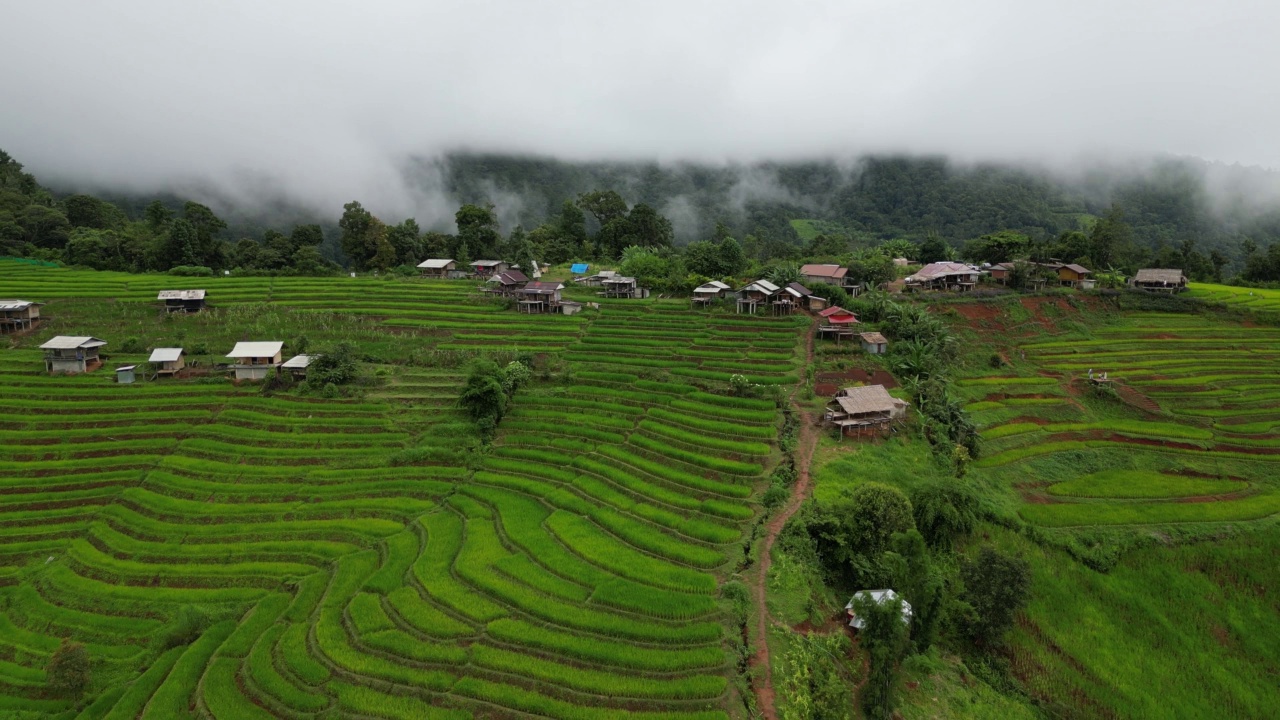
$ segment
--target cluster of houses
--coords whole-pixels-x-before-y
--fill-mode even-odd
[[[230,361],[226,366],[236,380],[264,380],[272,371],[289,374],[295,379],[305,379],[308,368],[318,355],[298,354],[282,362],[283,343],[279,341],[258,341],[254,342],[238,342],[226,356]],[[46,372],[74,374],[91,372],[103,366],[103,360],[99,350],[108,343],[98,338],[84,336],[55,336],[39,347],[46,351],[45,362]],[[177,377],[187,366],[185,349],[180,347],[154,348],[147,361],[155,377]],[[127,365],[116,368],[117,382],[132,383],[136,376],[137,365]]]
[[[1039,262],[1019,261],[977,266],[956,262],[938,262],[925,265],[904,280],[904,291],[940,291],[963,292],[975,289],[984,275],[1001,284],[1007,284],[1016,266],[1022,264],[1037,271],[1026,278],[1026,283],[1033,289],[1041,289],[1050,285],[1088,290],[1096,286],[1092,271],[1078,264],[1057,261]],[[1128,282],[1129,287],[1151,291],[1174,293],[1187,289],[1188,280],[1181,269],[1159,269],[1147,268],[1139,270]]]

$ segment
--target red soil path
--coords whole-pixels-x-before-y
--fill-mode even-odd
[[[798,421],[798,441],[796,451],[796,465],[797,479],[787,503],[767,524],[753,590],[756,613],[756,637],[757,647],[751,663],[760,675],[754,686],[759,708],[765,720],[777,720],[777,715],[767,636],[770,619],[767,604],[767,577],[771,564],[771,549],[784,526],[808,497],[812,486],[810,467],[817,439],[813,417],[802,409],[793,397],[791,402]],[[806,336],[806,363],[813,364],[814,326]]]

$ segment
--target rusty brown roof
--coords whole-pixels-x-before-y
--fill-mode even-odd
[[[1159,269],[1145,268],[1138,270],[1134,278],[1135,282],[1163,283],[1177,285],[1184,281],[1183,271],[1179,269]]]

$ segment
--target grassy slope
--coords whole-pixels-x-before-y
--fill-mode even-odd
[[[998,693],[968,674],[957,658],[912,661],[903,666],[902,717],[1016,717],[1046,714],[1073,717],[1265,717],[1280,701],[1274,679],[1280,672],[1280,619],[1273,596],[1280,583],[1272,558],[1280,545],[1280,529],[1268,508],[1280,467],[1271,457],[1227,452],[1224,446],[1268,446],[1280,403],[1260,395],[1252,367],[1274,374],[1272,328],[1235,328],[1233,321],[1156,313],[1122,313],[1060,301],[1003,301],[990,307],[940,306],[966,338],[967,352],[960,390],[988,439],[985,453],[964,480],[981,490],[989,511],[1003,523],[985,525],[967,548],[989,542],[1030,560],[1034,575],[1032,601],[1008,642],[1012,676],[1034,704]],[[819,500],[866,481],[885,482],[907,489],[946,472],[931,461],[921,440],[900,436],[880,443],[823,440],[815,464]],[[803,619],[824,590],[784,561],[776,572],[777,610],[793,624]],[[1093,366],[1158,399],[1160,414],[1109,398],[1094,397],[1070,380]],[[1073,510],[1084,528],[1036,531],[1024,523],[1054,518],[1055,507]],[[1166,498],[1234,493],[1215,503],[1180,503]],[[996,464],[990,458],[1034,446],[1049,450]],[[1110,527],[1094,523],[1142,521],[1144,512],[1153,519],[1136,526]],[[1187,388],[1169,384],[1184,375],[1201,378]],[[996,370],[988,361],[995,352],[1012,363]],[[876,359],[853,357],[852,365],[874,367]],[[1077,557],[1111,569],[1100,573]]]

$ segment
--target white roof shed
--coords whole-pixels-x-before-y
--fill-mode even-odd
[[[232,350],[225,356],[229,358],[241,358],[252,357],[256,358],[265,357],[273,357],[281,352],[283,343],[279,341],[261,341],[259,342],[238,342]]]
[[[162,362],[175,362],[179,360],[184,351],[183,348],[155,348],[148,361],[153,363]]]
[[[100,347],[106,345],[106,342],[96,338],[88,336],[56,336],[40,346],[41,349],[62,350],[79,349]]]
[[[854,613],[854,601],[869,598],[877,605],[899,598],[898,594],[892,589],[859,590],[847,604],[845,608],[850,618],[848,625],[860,630],[864,627],[864,622]],[[912,615],[912,607],[905,599],[901,599],[901,614],[903,622],[909,622]]]

